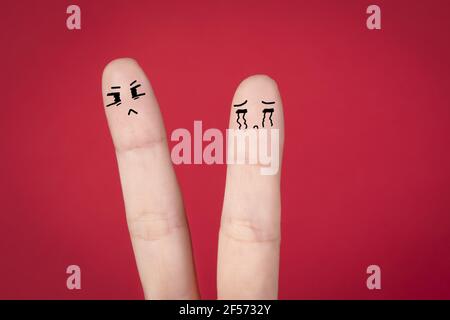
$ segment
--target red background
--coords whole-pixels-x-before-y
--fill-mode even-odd
[[[66,23],[68,1],[7,1],[0,8],[1,60],[0,179],[0,298],[80,299],[143,298],[128,235],[115,156],[102,105],[101,70],[112,59],[125,56],[136,58],[149,76],[161,106],[168,133],[181,126],[192,130],[193,120],[202,120],[204,129],[213,127],[223,129],[228,125],[229,107],[235,88],[242,79],[254,73],[267,73],[278,81],[284,102],[286,122],[286,144],[282,171],[283,231],[280,274],[280,299],[413,298],[450,298],[450,188],[449,19],[450,1],[375,1],[382,9],[382,31],[369,31],[366,27],[366,8],[372,1],[342,1],[159,1],[76,1],[81,8],[82,30],[68,31]],[[189,165],[176,167],[190,223],[202,297],[215,298],[217,236],[225,183],[225,166]],[[67,291],[65,268],[72,263],[82,268],[82,290]],[[366,289],[366,267],[372,263],[382,267],[382,291]]]

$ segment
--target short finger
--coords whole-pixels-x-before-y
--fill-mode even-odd
[[[257,75],[245,79],[237,89],[232,102],[228,138],[228,161],[226,186],[219,239],[218,268],[218,298],[223,299],[277,299],[280,237],[280,164],[284,135],[283,107],[277,85],[273,79],[263,75]],[[237,138],[243,136],[248,141],[242,147]],[[264,156],[270,153],[271,157]],[[238,156],[242,156],[239,162]]]

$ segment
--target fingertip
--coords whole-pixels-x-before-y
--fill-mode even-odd
[[[266,74],[255,74],[247,77],[239,83],[238,89],[247,85],[253,85],[257,84],[261,85],[278,87],[277,83],[273,78]]]
[[[107,85],[114,83],[119,83],[126,79],[136,78],[137,77],[145,81],[149,81],[148,80],[143,70],[135,59],[126,57],[122,58],[115,59],[109,62],[105,67],[103,71],[102,78],[102,87],[105,91],[108,89]]]
[[[121,70],[129,68],[134,68],[138,67],[140,68],[138,63],[135,59],[127,57],[121,57],[123,58],[118,58],[111,61],[106,65],[103,71],[102,78],[103,79],[104,79],[110,76],[115,72],[117,72],[117,70]]]
[[[129,58],[119,58],[111,61],[105,66],[102,77],[102,92],[105,112],[116,149],[121,149],[130,148],[148,143],[152,141],[158,141],[165,137],[165,131],[158,103],[149,80],[144,71],[135,59]]]
[[[283,110],[283,105],[277,82],[271,76],[264,74],[256,74],[248,77],[241,81],[237,88],[233,97],[231,108],[230,128],[249,129],[261,129],[263,128],[268,129],[272,128],[282,129],[284,125]]]

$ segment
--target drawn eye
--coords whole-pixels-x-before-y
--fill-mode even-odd
[[[109,107],[113,105],[119,106],[121,103],[120,92],[111,92],[106,94],[108,95],[106,96],[112,96],[114,99],[114,101],[106,106],[107,107]],[[115,86],[111,87],[112,90],[116,90],[120,89],[120,86]]]
[[[272,116],[273,116],[274,109],[272,108],[266,108],[262,110],[263,114],[262,127],[264,127],[266,116],[267,113],[270,113],[269,119],[270,123],[270,126],[273,126]]]
[[[130,84],[131,88],[130,89],[132,98],[135,100],[137,99],[141,96],[145,95],[145,93],[138,93],[137,90],[140,86],[141,88],[141,84],[139,84],[133,85],[138,81],[136,80]]]

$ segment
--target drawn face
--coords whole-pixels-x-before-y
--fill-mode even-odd
[[[110,107],[114,106],[119,107],[122,103],[121,91],[121,86],[111,86],[111,90],[113,90],[113,91],[106,94],[107,97],[111,96],[114,100],[110,103],[106,104],[106,107]],[[133,100],[137,100],[138,99],[142,96],[146,94],[144,93],[138,93],[138,89],[142,85],[137,83],[136,79],[129,84],[129,88],[125,90],[124,94],[129,94]],[[129,107],[128,111],[128,115],[134,114],[138,114],[139,113],[135,110]]]
[[[246,107],[248,100],[245,100],[243,103],[232,106],[236,108],[237,120],[236,120],[239,126],[238,129],[248,129],[247,119],[245,117],[248,111]],[[274,112],[274,108],[262,108],[262,119],[260,125],[256,124],[252,125],[254,129],[258,129],[261,124],[261,128],[268,127],[273,127],[273,121],[272,117]],[[261,100],[262,105],[271,105],[275,104],[275,101],[267,101]],[[269,115],[266,121],[266,115],[269,114]]]
[[[233,99],[233,104],[232,111],[235,115],[234,118],[238,129],[243,130],[250,128],[254,129],[267,128],[265,129],[274,127],[276,119],[276,109],[281,107],[281,101],[276,84],[271,78],[261,75],[257,75],[245,79],[239,86]]]

